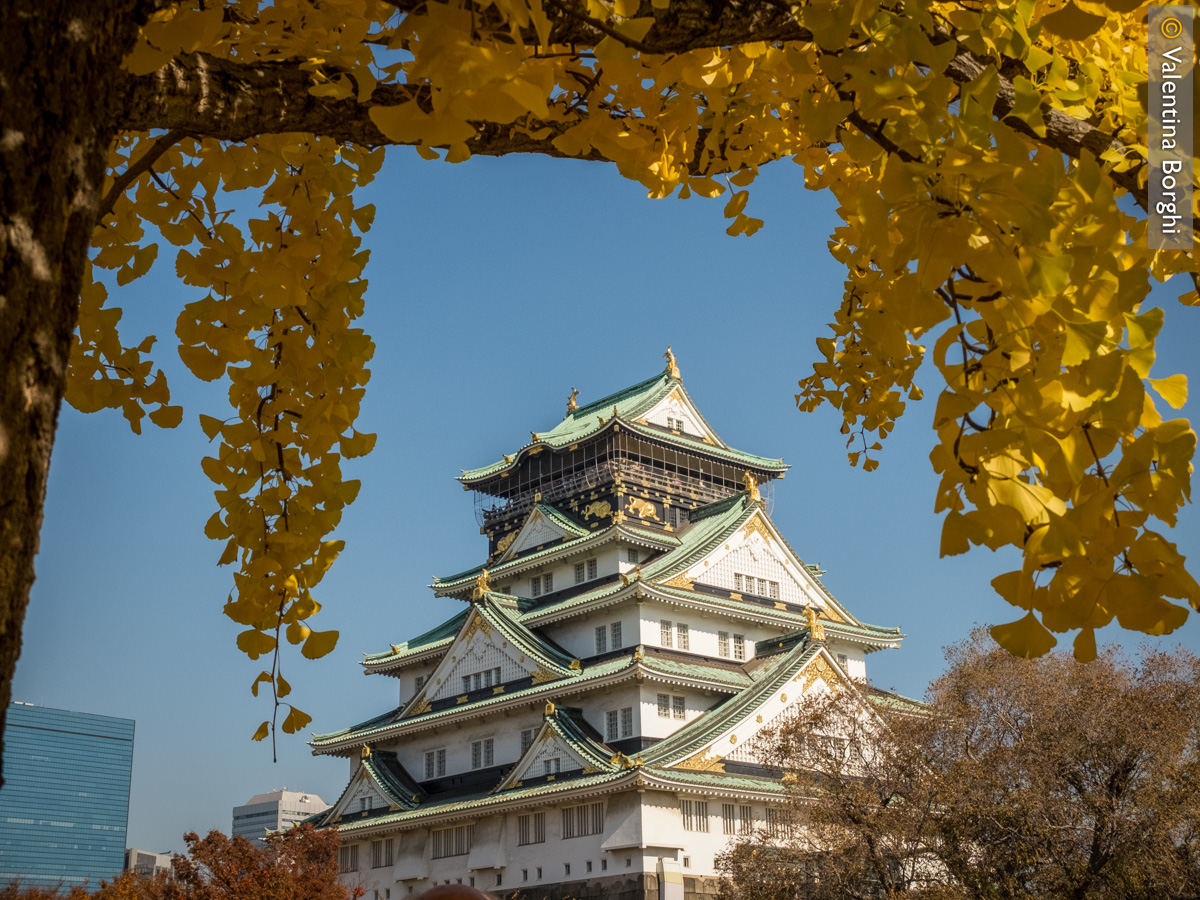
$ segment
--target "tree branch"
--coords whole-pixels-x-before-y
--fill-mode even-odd
[[[100,203],[96,221],[102,223],[104,218],[110,213],[116,201],[123,193],[130,183],[146,171],[172,146],[185,136],[182,129],[174,129],[161,137],[135,162],[131,162],[123,172],[115,178],[112,186]]]

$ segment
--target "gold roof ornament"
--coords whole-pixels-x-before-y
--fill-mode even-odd
[[[670,344],[663,356],[667,361],[666,371],[670,377],[677,380],[681,380],[681,375],[677,363],[676,358],[672,351]]]
[[[825,634],[823,626],[818,620],[815,608],[810,605],[805,607],[805,617],[809,630],[811,639],[818,641],[825,641]]]
[[[742,481],[745,488],[749,495],[749,499],[753,501],[761,501],[761,496],[754,478],[748,470],[743,473]]]
[[[575,671],[581,671],[581,663],[580,659],[576,658],[569,664],[569,669]]]
[[[486,592],[491,592],[493,588],[490,583],[488,570],[485,568],[477,578],[475,586],[472,595],[472,600],[481,600]]]
[[[577,401],[577,397],[579,396],[579,391],[573,387],[571,389],[571,393],[567,402],[567,412],[568,416],[579,408]]]
[[[642,650],[642,645],[638,645],[635,650],[633,657],[634,661],[642,661],[644,658]]]
[[[361,748],[361,753],[360,755],[362,759],[368,759],[371,755],[371,750],[369,746],[365,745]]]
[[[531,432],[531,443],[535,443],[540,441],[541,439],[539,434],[535,432]]]
[[[547,701],[544,708],[544,715],[548,717],[555,714],[556,710],[555,704],[551,701]]]

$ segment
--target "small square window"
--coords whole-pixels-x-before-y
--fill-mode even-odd
[[[536,876],[538,880],[542,879],[543,876],[541,867],[537,867],[536,870]]]
[[[564,863],[564,875],[569,876],[571,873],[571,863]]]
[[[627,561],[632,564],[635,564],[639,562],[639,552],[637,548],[630,547],[627,551]]]
[[[523,869],[522,872],[522,880],[527,882],[528,880],[528,869]]]
[[[607,869],[607,860],[602,858],[601,863],[601,871],[606,871]]]
[[[684,856],[682,864],[683,868],[690,868],[690,856]]]
[[[586,871],[590,873],[593,871],[593,864],[591,860],[587,860],[586,863]]]
[[[839,665],[844,671],[847,667],[848,659],[847,655],[840,652],[837,656],[837,660]]]

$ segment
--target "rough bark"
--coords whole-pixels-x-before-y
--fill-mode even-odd
[[[139,5],[133,0],[3,0],[0,4],[0,33],[6,42],[0,58],[0,582],[0,735],[11,698],[12,680],[20,651],[22,626],[32,583],[48,472],[87,251],[106,168],[108,149],[116,133],[119,63],[136,34]]]

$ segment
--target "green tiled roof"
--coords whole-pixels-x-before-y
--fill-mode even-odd
[[[394,645],[393,649],[382,653],[368,655],[363,665],[369,667],[391,662],[426,651],[440,645],[448,645],[466,620],[469,610],[464,610],[429,631],[400,644]]]
[[[543,503],[539,503],[534,507],[538,510],[556,525],[569,533],[578,537],[587,535],[591,533],[588,529],[577,523],[572,519],[551,505]]]
[[[554,735],[580,757],[586,767],[603,772],[614,772],[620,767],[612,761],[613,751],[604,744],[585,721],[581,709],[559,706],[551,713],[545,716],[542,728],[534,737],[529,747],[509,772],[492,790],[495,794],[519,789],[516,774],[521,770],[526,756],[538,754],[546,732]],[[524,777],[529,778],[529,773],[525,772]]]
[[[871,686],[865,692],[867,698],[874,706],[895,711],[916,714],[927,712],[928,706],[924,702],[888,691]]]
[[[779,459],[762,457],[725,447],[723,443],[709,444],[688,437],[641,426],[631,420],[649,410],[681,383],[665,372],[577,409],[551,430],[538,434],[538,440],[525,445],[509,457],[483,467],[463,472],[459,479],[463,482],[473,482],[496,474],[518,463],[520,454],[536,445],[559,449],[586,439],[613,425],[613,409],[616,408],[616,417],[623,425],[644,436],[660,440],[706,455],[714,456],[761,470],[784,471],[788,467]]]
[[[701,658],[687,660],[658,654],[647,649],[642,664],[648,669],[666,676],[708,681],[721,683],[737,690],[750,686],[753,682],[749,675],[740,667],[728,666],[712,663],[707,663]]]
[[[768,697],[782,686],[802,667],[819,652],[820,644],[805,641],[797,644],[793,649],[778,656],[773,665],[756,680],[752,686],[736,695],[725,703],[694,720],[643,753],[646,762],[651,765],[668,764],[685,758],[698,751],[724,729],[734,724],[763,703]]]
[[[379,786],[390,802],[403,808],[413,808],[425,797],[425,792],[408,774],[398,760],[394,752],[384,751],[375,751],[361,761],[363,766]]]

